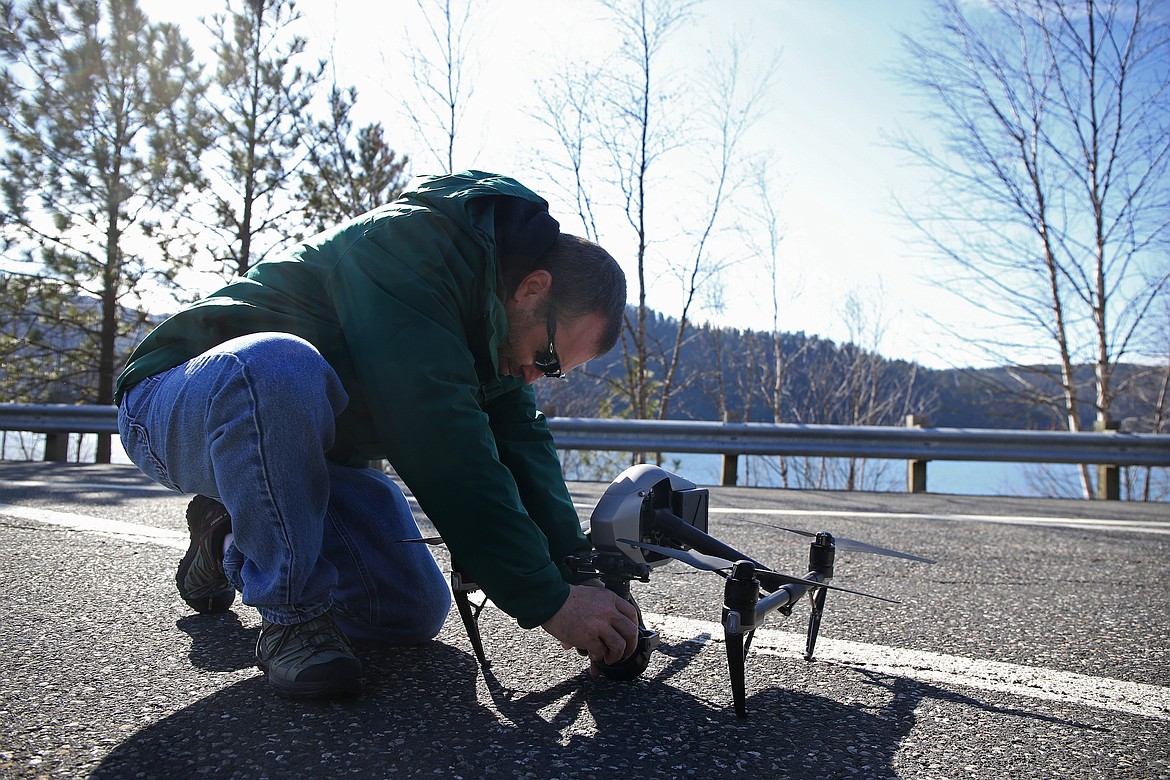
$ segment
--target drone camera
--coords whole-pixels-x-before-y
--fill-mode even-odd
[[[704,488],[695,488],[675,490],[668,487],[671,493],[670,510],[689,525],[705,533],[708,532],[709,491]]]
[[[641,539],[657,544],[686,550],[691,549],[686,540],[695,538],[692,528],[700,536],[706,535],[708,520],[709,492],[677,477],[667,476],[656,483],[644,494],[640,516]],[[647,562],[652,564],[663,561],[666,557],[658,553],[644,552]]]
[[[709,492],[706,488],[699,488],[688,482],[677,484],[668,476],[654,485],[643,497],[641,524],[644,533],[657,525],[655,517],[657,512],[664,510],[687,525],[707,534],[708,522]]]

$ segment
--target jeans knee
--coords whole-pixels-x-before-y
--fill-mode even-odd
[[[424,637],[419,641],[428,641],[438,636],[444,625],[449,614],[452,598],[450,591],[445,587],[439,591],[435,592],[426,610],[419,611],[430,619],[420,621],[419,634]]]
[[[232,351],[248,369],[255,382],[264,382],[278,388],[294,387],[332,372],[332,368],[314,346],[305,340],[290,334],[255,334],[226,342],[223,346],[224,351]]]
[[[394,616],[384,616],[387,622],[373,624],[362,620],[342,607],[336,614],[336,620],[349,639],[375,641],[393,645],[406,646],[422,644],[439,636],[449,614],[451,602],[451,592],[445,588],[429,593],[420,590],[414,603],[407,605],[398,603]]]
[[[295,335],[283,333],[258,333],[239,337],[220,345],[216,352],[231,354],[239,361],[253,391],[259,399],[279,398],[284,405],[294,404],[299,400],[305,408],[318,408],[326,404],[336,417],[348,403],[348,397],[334,369],[311,343]]]

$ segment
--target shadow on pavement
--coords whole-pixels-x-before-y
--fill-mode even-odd
[[[569,778],[660,777],[722,777],[744,773],[759,777],[896,777],[895,758],[917,722],[919,703],[932,698],[987,711],[1008,712],[916,681],[864,673],[855,683],[870,687],[877,705],[844,704],[829,698],[782,688],[768,688],[748,698],[750,718],[740,720],[727,708],[682,690],[672,678],[684,671],[703,643],[681,642],[661,646],[667,662],[652,675],[627,683],[589,678],[585,671],[544,689],[513,691],[489,670],[482,674],[467,651],[438,641],[407,649],[357,643],[354,648],[365,665],[365,694],[354,699],[331,702],[291,702],[272,695],[261,674],[229,686],[132,735],[113,750],[91,776],[97,778],[214,776],[249,778],[425,775],[452,778],[509,777]],[[239,631],[226,616],[223,625],[197,621],[179,625],[195,639],[192,659],[200,665],[199,644],[213,635]],[[244,668],[252,662],[248,659],[217,659],[213,668]],[[719,674],[709,680],[720,702],[726,681]]]
[[[474,753],[477,743],[490,741],[499,729],[494,715],[478,705],[475,691],[476,673],[474,660],[461,651],[437,641],[420,647],[393,648],[354,646],[365,666],[366,692],[358,698],[328,702],[292,702],[273,695],[261,674],[229,686],[132,735],[111,752],[90,777],[99,778],[212,776],[217,777],[329,777],[350,774],[361,777],[378,777],[393,772],[446,771],[460,753]]]
[[[260,630],[258,626],[246,630],[235,610],[216,614],[191,614],[176,620],[176,627],[191,638],[190,661],[194,667],[207,671],[220,672],[235,671],[257,666],[254,649]]]

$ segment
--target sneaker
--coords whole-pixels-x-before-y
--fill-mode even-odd
[[[176,582],[181,598],[193,609],[201,613],[216,613],[228,610],[234,602],[236,593],[225,574],[223,566],[223,540],[231,528],[231,519],[225,507],[213,499],[197,494],[189,503],[186,514],[191,543],[176,572]]]
[[[270,684],[278,694],[292,698],[310,698],[354,695],[360,692],[361,664],[353,654],[345,638],[327,612],[314,619],[295,625],[279,625],[265,619],[257,642],[256,653],[259,668],[266,672]]]

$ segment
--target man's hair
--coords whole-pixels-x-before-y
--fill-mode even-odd
[[[620,336],[624,318],[627,291],[625,274],[614,258],[599,245],[574,235],[561,233],[552,247],[536,262],[536,268],[548,270],[552,277],[550,296],[558,314],[570,322],[591,313],[601,314],[606,326],[597,347],[600,355],[609,352],[615,345]]]

